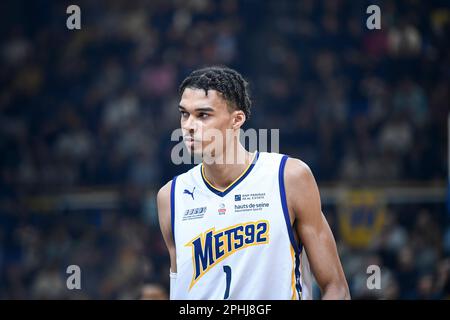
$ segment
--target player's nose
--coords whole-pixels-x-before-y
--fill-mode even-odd
[[[185,121],[183,125],[183,129],[191,133],[195,132],[197,128],[197,125],[195,120],[194,117],[190,116],[189,116],[187,120]]]

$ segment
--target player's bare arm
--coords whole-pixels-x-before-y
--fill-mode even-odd
[[[322,292],[322,299],[350,299],[350,295],[349,290],[337,251],[336,244],[330,228],[322,212],[320,196],[317,184],[311,171],[305,163],[297,159],[291,158],[287,160],[284,174],[287,198],[291,222],[306,251],[310,263],[311,269]]]
[[[170,201],[171,181],[168,181],[159,191],[157,195],[157,204],[159,220],[161,231],[165,242],[169,252],[170,258],[170,266],[171,272],[176,272],[176,256],[175,245],[173,239],[171,227],[171,212]]]

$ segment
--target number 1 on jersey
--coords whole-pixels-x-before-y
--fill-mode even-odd
[[[231,278],[232,274],[231,267],[227,265],[223,266],[223,271],[225,272],[226,276],[226,288],[224,296],[224,300],[228,299],[229,298],[229,294],[231,282]]]

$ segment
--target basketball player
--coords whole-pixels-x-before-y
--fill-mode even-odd
[[[320,287],[323,299],[350,299],[349,290],[338,255],[334,238],[322,211],[318,187],[308,166],[300,160],[276,153],[257,152],[249,153],[239,142],[239,130],[249,116],[251,103],[247,89],[247,83],[237,71],[223,67],[212,67],[194,71],[181,83],[179,107],[184,141],[191,154],[204,155],[204,151],[208,149],[212,158],[233,159],[233,161],[205,161],[186,172],[174,178],[159,190],[157,197],[159,221],[163,236],[170,254],[170,299],[312,299],[312,274]],[[223,139],[204,139],[205,133],[212,129],[221,131]]]

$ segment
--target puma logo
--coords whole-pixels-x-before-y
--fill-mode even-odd
[[[191,195],[193,200],[194,200],[194,194],[195,186],[192,191],[191,193],[188,189],[184,189],[184,193],[182,194],[187,194]]]

